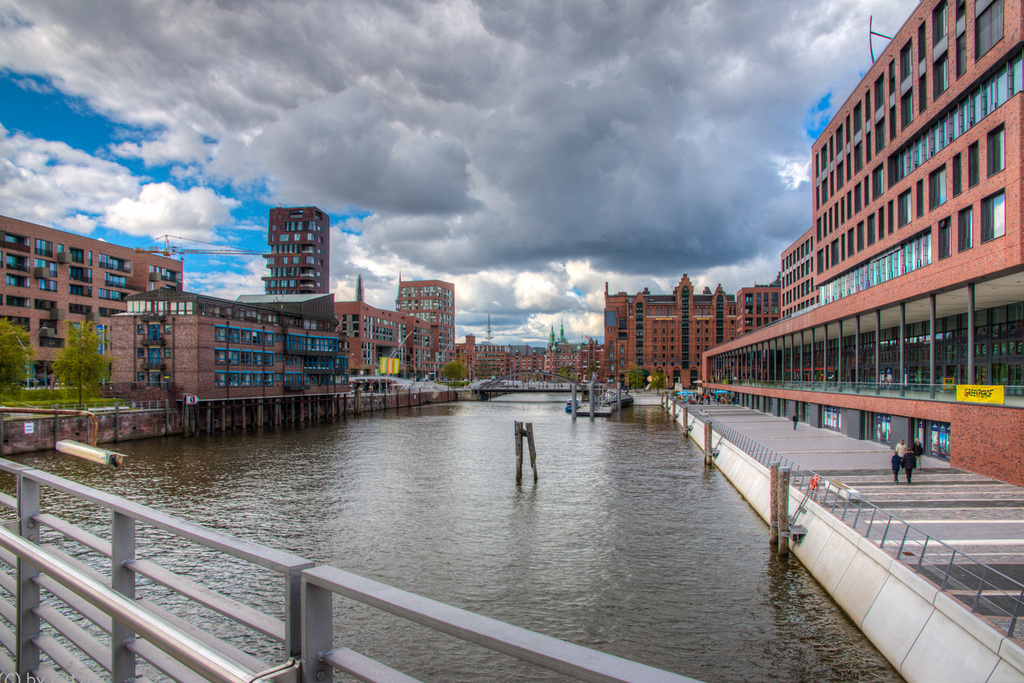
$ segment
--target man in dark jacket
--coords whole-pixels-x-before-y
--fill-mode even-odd
[[[906,473],[907,484],[911,484],[912,472],[917,465],[917,461],[914,449],[908,449],[903,458],[903,468]]]
[[[898,453],[894,452],[891,461],[891,465],[894,476],[894,482],[898,484],[898,477],[899,471],[903,466],[903,459]]]

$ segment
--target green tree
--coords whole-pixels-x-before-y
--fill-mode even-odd
[[[0,318],[0,392],[7,392],[19,385],[26,376],[26,365],[32,360],[33,356],[30,344],[30,337],[27,331],[19,325],[12,324],[7,318]]]
[[[449,381],[457,381],[463,379],[465,376],[465,367],[461,361],[457,360],[453,360],[443,366],[441,373],[443,378]]]
[[[591,377],[592,377],[599,372],[599,364],[594,360],[590,360],[586,367],[584,377],[580,379],[585,382],[589,382]]]
[[[653,373],[651,377],[651,388],[655,390],[663,390],[666,386],[666,377],[663,371],[660,370]]]
[[[627,382],[629,387],[633,389],[640,389],[644,387],[649,373],[645,370],[632,365],[628,371],[627,376]]]
[[[557,375],[567,378],[571,378],[571,372],[569,366],[563,366],[559,368]]]
[[[60,381],[77,389],[79,404],[83,403],[87,392],[97,387],[100,381],[106,378],[109,370],[109,360],[100,353],[101,340],[92,322],[67,324],[65,345],[53,362],[53,372]]]

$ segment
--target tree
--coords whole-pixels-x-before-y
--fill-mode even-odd
[[[56,377],[64,383],[77,388],[78,394],[78,403],[83,403],[87,390],[96,387],[100,381],[106,378],[109,368],[109,360],[100,353],[101,341],[93,323],[67,323],[65,344],[53,363],[53,370]]]
[[[557,374],[562,377],[571,378],[571,369],[567,366],[561,366],[559,369]]]
[[[6,318],[0,318],[0,391],[8,391],[12,388],[18,386],[25,377],[27,364],[32,360],[33,356],[30,345],[31,341],[28,332],[20,326],[13,324]]]
[[[463,379],[465,376],[465,368],[462,362],[458,360],[453,360],[443,366],[441,373],[443,378],[449,381],[457,381]]]
[[[649,373],[645,370],[639,368],[634,365],[630,367],[630,368],[627,374],[627,382],[629,387],[633,389],[640,389],[644,387],[647,377]]]
[[[666,377],[663,371],[660,370],[653,373],[651,377],[651,388],[655,390],[663,390],[666,386]]]
[[[593,377],[599,370],[599,364],[594,360],[590,360],[587,365],[585,371],[585,376],[581,379],[585,382],[589,382],[591,377]]]

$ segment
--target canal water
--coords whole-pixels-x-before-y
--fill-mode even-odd
[[[131,455],[125,467],[113,471],[57,455],[27,456],[18,460],[182,517],[513,624],[706,681],[899,681],[899,676],[796,560],[779,561],[769,551],[766,526],[717,470],[704,471],[701,453],[659,407],[635,407],[609,419],[573,421],[564,411],[565,394],[507,396],[487,403],[464,402],[365,415],[299,430],[289,428],[121,443],[117,449]],[[336,643],[379,658],[414,677],[433,681],[559,680],[555,675],[357,607],[337,608]],[[534,483],[527,467],[521,487],[514,484],[514,431],[514,420],[533,423],[540,480]],[[233,570],[194,560],[192,570],[218,584],[231,585]]]

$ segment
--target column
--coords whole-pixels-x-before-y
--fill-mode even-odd
[[[838,330],[836,372],[837,384],[841,392],[843,361],[842,355],[843,353],[843,321],[841,318],[838,322],[839,329]]]
[[[880,309],[876,309],[875,314],[875,375],[876,391],[881,382],[880,342],[881,322],[881,314]]]
[[[799,365],[800,373],[799,378],[802,383],[804,380],[804,358],[803,356],[805,340],[804,339],[804,330],[800,330],[800,342]]]
[[[899,308],[899,342],[898,346],[899,350],[899,376],[900,396],[905,395],[906,386],[905,373],[905,315],[906,307],[905,303],[901,302]]]
[[[975,284],[971,282],[968,286],[968,308],[967,359],[968,363],[966,384],[973,384],[975,381],[975,317]]]
[[[934,399],[936,394],[935,350],[936,309],[936,295],[933,291],[929,298],[929,368],[928,377],[930,398]]]
[[[861,325],[860,314],[858,313],[855,319],[855,331],[854,354],[854,372],[853,381],[856,386],[859,382],[860,377],[859,364],[860,338],[861,334]],[[859,392],[859,387],[855,387],[855,391]]]

